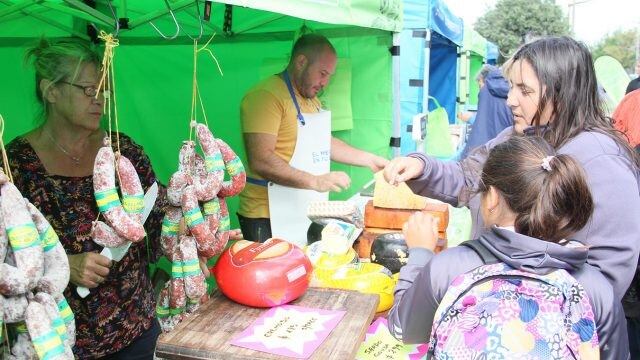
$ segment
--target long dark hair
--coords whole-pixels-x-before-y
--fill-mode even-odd
[[[583,131],[596,131],[610,136],[622,149],[626,150],[629,156],[638,167],[640,162],[635,153],[621,133],[613,128],[610,120],[605,114],[598,92],[598,86],[592,57],[590,51],[584,44],[569,37],[547,37],[528,43],[519,48],[508,62],[505,70],[508,74],[516,60],[525,60],[531,65],[540,83],[539,93],[542,94],[539,103],[538,109],[531,124],[539,127],[542,112],[547,103],[553,107],[552,121],[548,124],[550,131],[545,132],[544,137],[556,150]],[[546,86],[546,91],[543,92],[542,86]]]
[[[481,179],[484,194],[492,186],[499,191],[509,207],[516,215],[515,230],[519,233],[551,242],[557,242],[568,237],[585,226],[593,211],[593,202],[583,169],[575,159],[565,154],[556,154],[552,146],[539,136],[514,136],[507,141],[496,146],[491,150],[484,166]]]

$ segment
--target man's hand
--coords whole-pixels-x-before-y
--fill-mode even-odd
[[[68,255],[68,257],[70,268],[70,281],[77,286],[82,286],[90,289],[96,287],[103,282],[109,274],[112,261],[106,257],[97,253],[89,252],[73,255]]]
[[[345,173],[340,171],[333,171],[323,175],[315,176],[312,189],[319,192],[325,192],[330,191],[339,192],[346,189],[350,186],[350,180],[349,176]]]
[[[411,157],[398,157],[391,160],[384,170],[383,174],[386,181],[393,185],[397,185],[402,182],[421,176],[423,174],[425,165],[422,160]]]
[[[403,234],[405,238],[407,246],[410,248],[425,248],[434,252],[438,238],[438,219],[427,213],[419,212],[415,212],[403,226]]]
[[[368,166],[374,174],[383,169],[389,164],[389,160],[377,155],[371,154],[371,155]]]

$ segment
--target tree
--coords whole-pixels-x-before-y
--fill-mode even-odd
[[[570,27],[568,19],[563,13],[560,7],[551,0],[498,0],[494,8],[486,12],[475,24],[474,29],[488,40],[498,45],[502,58],[508,57],[522,44],[535,37],[551,35],[570,35]]]
[[[633,29],[628,30],[618,30],[602,38],[596,45],[592,47],[592,53],[594,60],[600,56],[605,55],[611,56],[619,61],[628,73],[635,73],[635,50],[636,42],[640,34],[637,30]]]

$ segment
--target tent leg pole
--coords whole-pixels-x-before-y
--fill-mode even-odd
[[[428,116],[429,91],[430,52],[431,46],[431,30],[426,28],[425,37],[424,59],[423,88],[422,107],[422,111],[425,115],[427,124],[429,120]],[[425,153],[424,140],[418,140],[416,143],[416,151],[421,153]]]
[[[392,56],[392,88],[393,100],[392,109],[393,113],[392,120],[393,138],[397,139],[401,138],[401,125],[400,82],[400,50],[394,52]],[[393,48],[400,49],[400,33],[394,32],[392,36],[393,38],[392,42]],[[397,157],[401,155],[400,146],[392,146],[392,157]]]

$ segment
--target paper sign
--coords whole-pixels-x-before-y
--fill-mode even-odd
[[[389,331],[387,324],[387,320],[383,318],[378,318],[369,328],[366,334],[365,339],[360,347],[356,358],[359,360],[380,359],[391,360],[401,360],[405,359],[409,360],[420,359],[424,358],[428,350],[428,344],[406,345],[392,336]]]
[[[306,359],[315,351],[337,325],[346,312],[342,311],[315,309],[291,305],[285,305],[269,309],[237,337],[229,343],[232,345],[283,356]]]

